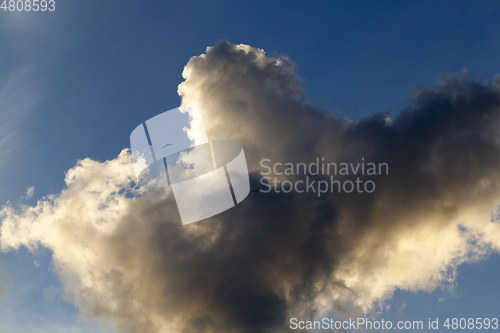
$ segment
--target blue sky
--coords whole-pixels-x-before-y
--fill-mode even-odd
[[[0,155],[5,156],[0,162],[0,203],[15,202],[35,203],[42,196],[58,193],[64,186],[64,173],[79,160],[88,157],[102,161],[116,157],[123,148],[129,147],[129,134],[140,122],[180,105],[177,87],[183,80],[181,73],[189,59],[202,53],[220,39],[264,49],[268,55],[283,55],[297,63],[297,70],[313,104],[334,111],[339,116],[359,119],[374,112],[387,111],[394,115],[408,103],[414,85],[431,85],[440,73],[454,73],[466,68],[474,77],[489,82],[500,72],[500,4],[495,1],[332,1],[262,1],[239,3],[228,1],[195,2],[191,1],[140,2],[136,1],[56,1],[56,10],[52,12],[15,13],[0,11]],[[42,249],[35,253],[22,250],[0,254],[0,279],[6,287],[0,301],[0,326],[3,332],[84,332],[98,329],[94,322],[86,321],[70,300],[63,300],[58,293],[60,283],[51,265],[50,252]],[[390,302],[391,310],[383,314],[385,318],[424,319],[431,317],[494,317],[500,293],[496,278],[500,272],[500,257],[494,254],[487,260],[459,267],[454,289],[415,294],[397,291]],[[30,186],[35,186],[34,198],[21,199]],[[398,314],[395,308],[407,304]]]

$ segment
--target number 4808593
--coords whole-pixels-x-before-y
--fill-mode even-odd
[[[54,11],[55,9],[55,0],[4,0],[0,8],[6,11],[47,11],[45,10]]]

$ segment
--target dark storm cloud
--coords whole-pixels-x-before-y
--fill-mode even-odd
[[[69,171],[66,180],[69,187],[58,196],[18,213],[9,207],[4,207],[1,240],[3,249],[40,245],[51,248],[66,289],[85,313],[94,318],[110,319],[121,332],[287,332],[289,317],[311,318],[331,310],[341,313],[369,310],[375,302],[386,300],[396,288],[430,291],[450,277],[450,268],[499,248],[499,225],[490,219],[499,201],[500,171],[499,139],[500,87],[498,80],[486,85],[472,79],[468,73],[440,77],[436,86],[418,89],[413,103],[391,120],[386,114],[374,114],[359,121],[340,119],[311,105],[295,74],[295,65],[287,59],[268,58],[263,51],[244,45],[234,45],[223,41],[207,49],[206,54],[191,59],[183,72],[185,80],[178,88],[184,104],[198,102],[209,139],[235,140],[243,145],[251,174],[252,188],[260,187],[261,159],[284,163],[311,163],[322,157],[329,162],[359,163],[363,157],[366,162],[387,163],[390,174],[373,176],[377,189],[372,193],[328,193],[318,197],[317,193],[253,193],[236,207],[209,219],[182,227],[172,191],[155,191],[136,198],[127,197],[121,190],[137,193],[142,190],[128,187],[135,176],[128,153],[124,152],[116,159],[102,163],[86,159]],[[302,175],[280,175],[279,180],[304,180]],[[310,175],[312,180],[318,181],[326,177]]]

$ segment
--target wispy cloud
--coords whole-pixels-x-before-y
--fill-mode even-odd
[[[0,38],[2,42],[2,48],[0,52],[0,112],[0,157],[0,183],[3,187],[0,191],[0,199],[3,203],[10,198],[8,194],[15,186],[17,181],[24,176],[19,173],[19,164],[25,164],[31,152],[30,133],[26,131],[28,120],[40,115],[41,111],[40,106],[47,92],[47,84],[45,70],[56,64],[64,49],[62,45],[67,39],[65,35],[65,29],[55,28],[64,24],[64,15],[55,14],[50,16],[44,15],[37,15],[33,12],[7,12],[0,23]]]
[[[22,154],[28,143],[24,138],[26,134],[23,130],[22,125],[33,109],[34,106],[40,97],[39,90],[34,83],[33,70],[28,66],[23,66],[4,72],[8,75],[0,84],[0,154],[3,158],[0,161],[0,182],[2,185],[0,192],[0,199],[6,200],[9,191],[15,183],[12,178],[12,174],[15,174],[14,160],[16,161],[15,153]]]

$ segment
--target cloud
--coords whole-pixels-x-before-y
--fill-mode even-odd
[[[238,206],[206,220],[183,226],[170,189],[145,192],[144,188],[134,185],[135,174],[129,152],[125,150],[115,159],[100,163],[86,158],[66,173],[67,188],[59,194],[43,198],[33,207],[4,206],[0,214],[2,221],[0,241],[4,251],[25,246],[33,250],[42,245],[52,250],[54,263],[66,291],[89,318],[112,321],[119,332],[286,332],[289,317],[310,318],[330,310],[340,313],[369,310],[377,303],[388,299],[395,289],[431,291],[440,285],[454,282],[457,265],[479,259],[500,249],[498,215],[500,176],[499,126],[500,106],[500,80],[484,85],[465,72],[450,76],[440,76],[436,86],[417,88],[414,102],[390,120],[386,114],[376,113],[357,122],[338,118],[311,105],[295,74],[295,64],[288,59],[267,57],[263,51],[246,45],[235,45],[222,41],[187,63],[179,89],[183,104],[198,103],[209,139],[235,140],[241,143],[245,149],[253,186],[258,186],[261,159],[270,159],[274,162],[309,163],[323,157],[330,162],[358,163],[362,159],[389,164],[389,175],[376,177],[376,190],[372,193],[329,193],[318,197],[316,193],[253,193]],[[281,180],[304,180],[300,175],[276,175]],[[319,175],[310,177],[316,181],[324,179]]]
[[[26,192],[26,198],[30,198],[33,197],[35,190],[36,189],[32,186],[33,187],[29,187]]]

